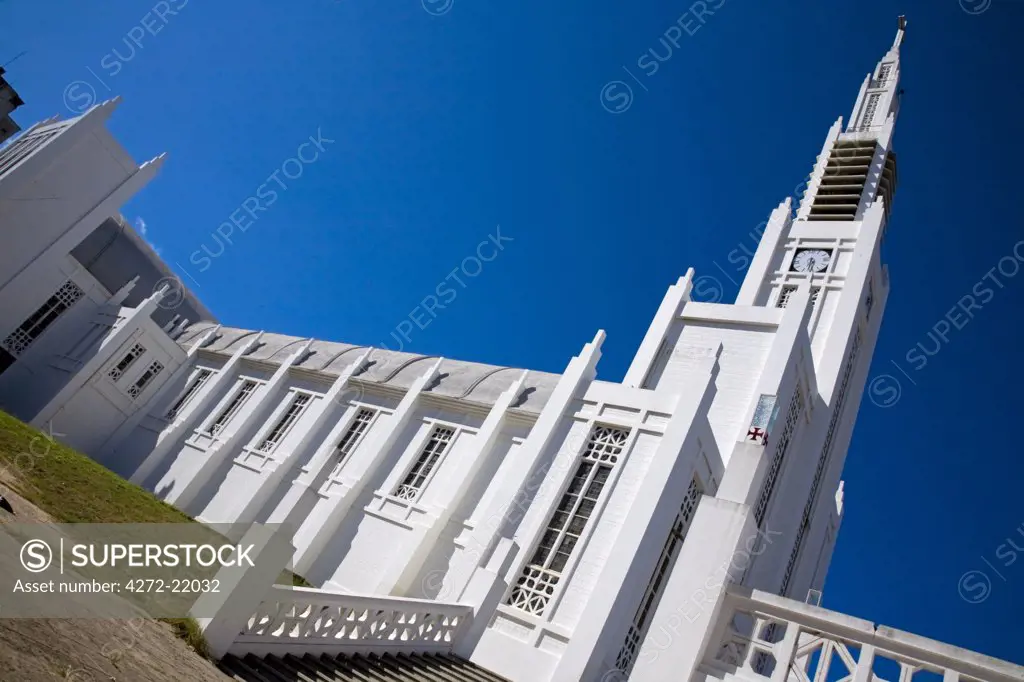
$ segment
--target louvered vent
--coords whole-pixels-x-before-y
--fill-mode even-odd
[[[876,151],[876,144],[874,140],[838,140],[833,147],[822,178],[808,216],[808,220],[855,220],[860,201]]]

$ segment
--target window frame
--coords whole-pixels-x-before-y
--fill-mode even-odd
[[[125,391],[133,401],[138,400],[153,383],[153,382],[166,368],[164,364],[157,360],[152,360],[146,368]]]
[[[108,367],[106,374],[107,379],[116,385],[125,375],[140,359],[146,355],[147,349],[138,341],[134,341],[130,347],[121,355],[120,360]]]
[[[201,390],[215,373],[212,369],[204,367],[197,367],[195,372],[189,378],[183,391],[177,396],[172,404],[164,413],[163,419],[170,421],[174,421],[182,412],[195,398]]]
[[[554,614],[583,554],[586,550],[629,458],[642,427],[636,424],[616,423],[604,420],[589,419],[584,422],[587,435],[576,449],[573,462],[575,466],[572,477],[567,475],[551,499],[535,538],[527,551],[521,554],[521,559],[500,604],[504,608],[510,609],[520,616],[524,615],[543,621],[550,621]],[[547,575],[556,577],[545,603],[539,610],[531,611],[512,603],[519,586],[527,580],[528,571],[534,566],[531,562],[544,536],[548,531],[562,501],[582,463],[589,453],[588,449],[597,430],[602,428],[625,432],[625,437],[619,450],[593,510],[569,555],[562,570],[556,575],[546,569],[539,569]]]
[[[456,425],[433,422],[429,422],[430,429],[420,448],[415,460],[402,477],[401,481],[396,486],[389,496],[412,503],[419,500],[452,449],[462,429]],[[443,432],[449,433],[446,440],[439,440],[437,436]],[[440,444],[439,450],[431,451],[431,446],[436,442]],[[418,484],[413,483],[419,476],[420,480]],[[426,473],[421,472],[426,467]]]
[[[85,290],[69,278],[61,284],[53,294],[22,321],[19,325],[0,341],[0,346],[16,358],[22,357],[61,317],[75,306],[85,295]]]
[[[378,407],[359,404],[352,404],[354,410],[340,437],[331,448],[328,456],[335,460],[330,478],[339,476],[346,463],[350,462],[353,454],[365,440],[381,412]],[[362,412],[370,412],[364,426],[347,445],[348,449],[339,460],[338,453],[342,444],[360,422],[359,417]]]
[[[240,377],[236,382],[230,393],[231,398],[218,404],[218,408],[223,405],[223,409],[218,409],[213,416],[201,429],[201,434],[206,437],[217,438],[238,414],[245,405],[253,396],[262,384],[259,380],[249,377]],[[248,394],[241,398],[246,386],[252,384],[252,390]],[[218,429],[217,423],[223,420]],[[236,405],[235,400],[241,400]]]
[[[255,445],[251,448],[254,452],[265,456],[272,455],[291,432],[313,402],[315,396],[311,391],[297,390],[291,390],[283,403],[287,405],[270,429],[257,436]],[[276,438],[271,438],[280,428]]]

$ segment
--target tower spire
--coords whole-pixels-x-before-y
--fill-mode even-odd
[[[892,46],[877,65],[874,71],[866,77],[858,96],[846,128],[847,133],[870,132],[878,132],[884,127],[890,116],[894,119],[898,113],[900,98],[899,80],[900,72],[899,50],[905,38],[907,22],[906,17],[901,15],[898,19],[898,30]]]

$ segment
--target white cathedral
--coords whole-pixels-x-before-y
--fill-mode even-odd
[[[763,680],[873,682],[872,661],[886,657],[900,666],[902,682],[914,674],[990,682],[1024,679],[1017,666],[821,608],[821,592],[844,513],[841,474],[890,287],[880,253],[898,180],[892,136],[900,104],[901,21],[895,42],[862,84],[848,121],[837,120],[829,130],[798,207],[787,198],[772,213],[734,304],[691,301],[692,269],[668,289],[621,383],[596,379],[605,333],[598,331],[557,375],[222,326],[119,215],[120,207],[156,175],[163,157],[138,165],[104,127],[118,101],[102,103],[76,119],[41,121],[0,149],[0,407],[39,428],[50,428],[69,444],[204,523],[280,522],[294,527],[294,569],[317,589],[272,585],[252,595],[247,619],[226,623],[227,638],[208,632],[225,670],[241,679],[509,680],[513,682]]]

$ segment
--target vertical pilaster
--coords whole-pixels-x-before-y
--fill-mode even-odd
[[[657,682],[692,679],[714,634],[723,606],[727,586],[739,578],[750,562],[752,554],[758,542],[758,533],[751,510],[748,506],[704,495],[700,502],[674,567],[667,579],[634,668],[629,678],[630,682]]]
[[[482,570],[498,538],[503,522],[514,506],[533,494],[528,491],[531,475],[551,445],[556,430],[573,401],[581,397],[596,376],[596,367],[601,355],[600,349],[606,335],[601,329],[590,343],[585,344],[580,354],[571,359],[525,441],[517,453],[514,468],[510,469],[500,491],[493,497],[486,511],[470,520],[474,528],[471,535],[456,552],[442,590],[463,603],[469,596],[465,592],[474,571]],[[518,512],[521,516],[526,510],[519,508]],[[505,576],[494,576],[499,580]]]
[[[681,396],[616,539],[565,651],[552,678],[553,682],[568,682],[596,679],[614,667],[616,656],[624,641],[631,622],[677,516],[698,462],[700,451],[697,442],[699,431],[695,426],[703,419],[707,429],[706,415],[716,394],[715,381],[719,368],[717,359],[702,378],[695,377]]]
[[[263,505],[268,497],[279,484],[283,475],[291,469],[293,464],[302,457],[330,417],[334,414],[341,396],[348,386],[350,378],[364,366],[370,354],[369,348],[359,356],[354,363],[345,368],[338,376],[322,399],[318,401],[317,413],[311,425],[303,434],[300,440],[290,451],[275,455],[273,462],[269,463],[261,480],[255,488],[251,497],[239,514],[235,522],[247,523],[252,521]],[[281,512],[278,516],[288,514],[278,505]],[[335,441],[328,441],[332,446]],[[288,508],[294,505],[294,500]]]
[[[396,442],[412,421],[420,396],[425,389],[437,376],[444,358],[438,358],[427,371],[412,383],[387,423],[378,428],[367,448],[356,454],[366,463],[358,480],[348,480],[340,492],[325,497],[319,502],[320,512],[311,514],[302,525],[296,535],[295,543],[298,548],[295,561],[296,572],[304,575],[311,568],[354,501],[386,460]]]
[[[207,451],[205,461],[188,482],[174,489],[168,494],[166,501],[187,511],[195,497],[204,486],[209,483],[208,474],[215,470],[219,464],[252,435],[253,427],[273,406],[282,386],[286,383],[290,369],[307,353],[314,339],[308,339],[277,368],[262,390],[257,392],[246,406],[248,410],[243,410],[227,427],[231,431],[217,434]],[[197,513],[201,510],[191,510]]]
[[[684,276],[668,289],[623,380],[623,385],[631,387],[640,387],[650,372],[661,346],[669,332],[672,323],[679,315],[685,303],[689,301],[693,284],[694,268],[689,268]]]
[[[468,465],[458,470],[442,465],[447,475],[443,478],[438,475],[430,485],[444,485],[446,494],[442,494],[441,510],[428,526],[418,526],[413,528],[414,537],[408,545],[409,550],[396,559],[383,574],[377,588],[377,593],[390,594],[396,587],[405,583],[419,572],[427,551],[447,525],[452,514],[468,491],[474,489],[475,480],[483,463],[489,459],[500,436],[510,408],[523,389],[527,375],[525,370],[516,381],[498,397],[476,435],[477,448]],[[419,451],[405,452],[402,463],[396,466],[381,492],[386,495],[393,491],[412,464],[413,459],[419,456]]]
[[[270,515],[268,523],[296,524],[302,520],[299,516],[309,511],[299,504],[302,498],[318,490],[336,463],[332,457],[337,445],[353,421],[358,408],[353,408],[350,418],[338,420],[322,441],[308,463],[301,467],[288,492]],[[349,379],[358,373],[369,360],[372,350],[367,349],[346,372],[347,376],[345,385],[349,386]],[[340,395],[332,400],[344,407]]]
[[[132,483],[143,485],[148,477],[168,453],[171,447],[180,441],[181,436],[193,430],[197,422],[209,415],[208,411],[216,398],[226,386],[231,384],[235,379],[237,368],[243,357],[251,351],[260,341],[263,335],[261,331],[239,347],[223,366],[206,384],[203,390],[193,399],[191,408],[184,414],[178,416],[170,426],[161,434],[153,448],[129,479]]]
[[[837,381],[859,322],[858,317],[862,311],[874,257],[880,245],[885,221],[883,202],[877,199],[865,212],[844,283],[843,289],[818,363],[818,385],[822,396],[828,404],[832,405]]]
[[[736,305],[745,305],[750,306],[757,305],[758,297],[771,271],[772,263],[774,262],[784,235],[788,234],[792,221],[791,199],[787,198],[771,214],[759,241],[756,251],[745,276],[736,300]]]

